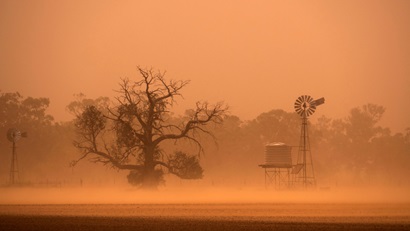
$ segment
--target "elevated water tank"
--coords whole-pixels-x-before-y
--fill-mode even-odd
[[[291,150],[292,147],[280,142],[274,142],[276,143],[271,143],[266,145],[265,148],[265,164],[263,164],[267,167],[284,168],[290,168],[292,167],[292,163]]]

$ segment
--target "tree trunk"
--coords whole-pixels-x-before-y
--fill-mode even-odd
[[[144,189],[152,190],[156,190],[158,186],[159,182],[159,179],[157,175],[156,176],[154,161],[155,147],[150,146],[145,148],[145,159],[143,176],[142,187]]]
[[[155,168],[152,166],[145,166],[145,167],[143,175],[142,188],[145,189],[152,190],[156,190],[158,186],[158,180],[156,176]]]

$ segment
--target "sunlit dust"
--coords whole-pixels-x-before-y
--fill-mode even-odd
[[[175,1],[106,1],[0,0],[0,230],[324,230],[410,230],[410,89],[410,1],[401,0],[343,1],[245,1],[241,0]]]

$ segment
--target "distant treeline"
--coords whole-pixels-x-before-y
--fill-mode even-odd
[[[410,128],[406,128],[404,133],[393,134],[388,128],[383,128],[378,124],[386,109],[381,105],[367,104],[351,109],[347,117],[342,119],[333,119],[323,116],[319,118],[312,117],[309,129],[311,146],[318,183],[326,185],[349,185],[388,184],[396,186],[410,185],[410,181],[407,177],[410,173]],[[7,130],[12,127],[28,133],[28,137],[17,142],[18,150],[20,176],[24,181],[40,182],[46,179],[52,181],[76,180],[82,183],[83,179],[93,179],[90,181],[106,182],[112,172],[105,167],[85,164],[74,169],[69,167],[69,162],[79,157],[79,153],[72,143],[75,138],[74,120],[63,122],[55,122],[52,116],[47,113],[50,102],[47,98],[24,97],[18,93],[0,93],[0,134],[4,134],[0,140],[0,184],[7,183],[9,174],[11,155],[10,143],[6,137]],[[228,115],[222,124],[210,125],[209,129],[214,137],[202,136],[202,142],[205,152],[201,159],[204,170],[205,180],[212,182],[230,182],[240,184],[251,184],[262,180],[262,170],[257,166],[264,161],[264,145],[271,142],[282,142],[294,146],[299,144],[301,120],[297,113],[275,109],[261,114],[252,120],[244,121],[234,115]],[[67,106],[67,110],[74,114],[83,107],[96,104],[102,108],[110,103],[108,98],[88,99],[84,95],[80,95]],[[187,142],[175,144],[170,141],[161,148],[166,152],[181,150],[187,152],[197,152],[196,148]],[[171,112],[168,119],[176,121],[181,120],[183,116],[174,116]]]

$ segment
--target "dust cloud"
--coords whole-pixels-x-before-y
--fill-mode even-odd
[[[361,203],[410,203],[409,193],[410,189],[396,188],[376,187],[357,189],[359,188],[300,190],[266,190],[262,188],[247,188],[243,189],[221,188],[198,186],[194,188],[190,187],[180,187],[176,188],[171,186],[154,191],[145,191],[130,187],[120,187],[88,187],[66,188],[58,187],[52,188],[4,187],[0,189],[0,204],[268,204],[295,203],[306,204],[329,203],[344,203],[348,204]]]
[[[82,204],[311,204],[410,203],[409,155],[410,151],[409,104],[404,100],[409,98],[409,25],[409,1],[338,2],[320,1],[315,4],[304,2],[259,2],[235,1],[191,3],[88,1],[5,1],[0,2],[0,62],[4,66],[0,70],[2,108],[0,122],[0,205]],[[170,115],[175,120],[181,119],[184,111],[195,106],[196,100],[225,101],[231,108],[222,125],[208,128],[218,141],[218,145],[211,139],[200,139],[206,153],[200,159],[204,172],[204,179],[188,181],[166,176],[165,183],[154,191],[141,190],[127,183],[127,171],[118,171],[109,166],[87,162],[86,158],[74,168],[69,163],[82,155],[72,144],[76,137],[73,116],[68,114],[66,105],[76,100],[72,95],[83,91],[90,99],[114,96],[120,77],[137,77],[135,65],[157,68],[167,73],[168,79],[190,79],[191,83]],[[314,97],[325,97],[327,101],[309,122],[310,139],[318,187],[309,190],[265,189],[264,170],[257,166],[264,163],[264,148],[266,144],[279,141],[294,147],[299,145],[301,120],[294,112],[294,100],[302,94],[310,94]],[[11,144],[4,135],[12,124],[30,135],[17,143],[20,183],[12,187],[8,186],[11,158]],[[183,150],[192,155],[199,152],[188,143],[170,143],[160,147],[164,152]],[[26,114],[12,109],[27,105]],[[295,148],[292,152],[294,164],[297,154]],[[27,101],[18,93],[5,93],[21,91]]]

